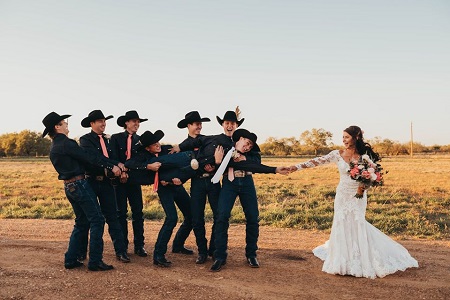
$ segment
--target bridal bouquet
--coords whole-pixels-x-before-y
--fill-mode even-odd
[[[380,164],[372,161],[370,157],[366,153],[357,161],[351,161],[349,164],[350,168],[348,170],[351,179],[355,180],[360,182],[355,198],[362,198],[364,191],[370,187],[375,186],[379,186],[383,185],[383,178],[382,169]]]

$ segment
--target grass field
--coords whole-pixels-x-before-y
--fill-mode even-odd
[[[382,162],[384,170],[389,172],[385,176],[385,186],[369,190],[367,220],[387,234],[432,239],[450,239],[450,156],[428,156],[426,157],[402,157],[384,158]],[[290,228],[314,229],[328,231],[331,227],[333,212],[333,201],[339,176],[336,166],[332,164],[293,173],[287,176],[276,174],[258,174],[254,175],[260,206],[261,225],[265,225]],[[31,159],[0,159],[0,218],[29,218],[64,219],[73,218],[72,209],[64,194],[62,182],[57,180],[57,175],[48,158],[35,158]],[[143,186],[145,219],[160,220],[164,219],[164,213],[158,202],[158,198],[149,186]],[[263,158],[263,163],[271,166],[291,165],[305,160],[305,158]],[[238,200],[232,212],[232,222],[241,223],[246,221]],[[207,207],[207,222],[212,220],[211,210]],[[191,183],[187,182],[185,186],[188,191]]]

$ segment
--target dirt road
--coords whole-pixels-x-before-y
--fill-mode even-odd
[[[322,263],[310,250],[327,239],[328,233],[301,230],[261,227],[258,257],[261,264],[260,269],[252,269],[246,265],[244,254],[244,225],[232,225],[230,229],[230,247],[227,265],[218,273],[209,272],[210,260],[204,265],[194,264],[196,256],[169,253],[167,257],[174,265],[167,269],[154,266],[150,257],[144,258],[131,255],[132,262],[127,264],[116,261],[109,236],[105,235],[104,261],[115,265],[115,270],[106,272],[92,272],[83,267],[73,270],[63,269],[63,258],[73,224],[73,220],[22,220],[0,219],[0,299],[207,299],[392,299],[450,299],[450,241],[399,240],[419,262],[420,267],[373,280],[348,276],[329,275],[321,271]],[[151,253],[161,222],[145,222],[146,249]],[[187,242],[188,247],[195,248],[194,238],[192,233]]]

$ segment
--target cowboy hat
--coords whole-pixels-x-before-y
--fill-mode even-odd
[[[205,118],[201,118],[199,112],[197,111],[192,111],[186,114],[184,119],[178,122],[178,128],[186,128],[188,124],[191,124],[195,122],[206,122],[210,121],[210,119],[206,117]]]
[[[149,120],[147,119],[141,119],[138,114],[135,110],[133,110],[125,113],[125,115],[121,116],[117,119],[117,123],[120,127],[124,127],[125,126],[125,122],[130,120],[133,119],[139,119],[140,122],[143,122]]]
[[[236,129],[232,136],[233,141],[236,142],[242,137],[251,140],[253,144],[252,151],[260,152],[260,149],[257,143],[256,144],[257,138],[256,134],[253,133],[245,129]]]
[[[153,133],[147,130],[140,136],[139,140],[142,146],[145,147],[146,147],[155,143],[159,142],[164,136],[164,135],[163,131],[159,130],[155,131],[155,133]]]
[[[240,119],[242,120],[237,120],[237,117],[236,112],[232,111],[227,111],[222,120],[220,117],[216,116],[217,120],[218,121],[220,125],[222,125],[224,121],[233,121],[237,123],[238,127],[244,122],[245,118]]]
[[[90,127],[90,122],[94,122],[96,120],[103,119],[107,120],[113,118],[112,114],[106,117],[105,117],[102,111],[100,110],[94,110],[90,112],[88,116],[84,118],[81,122],[81,126],[85,128]]]
[[[61,121],[71,116],[72,115],[60,115],[55,112],[50,112],[42,121],[45,127],[45,129],[42,135],[43,138],[44,136],[48,134],[51,129]]]

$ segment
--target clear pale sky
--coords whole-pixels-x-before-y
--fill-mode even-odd
[[[242,0],[212,1],[120,1],[0,0],[0,95],[1,103],[0,134],[18,132],[26,129],[43,132],[42,118],[51,111],[72,116],[69,120],[70,137],[76,138],[90,130],[81,127],[80,122],[91,110],[98,109],[115,118],[107,121],[106,133],[122,131],[115,121],[128,110],[138,110],[140,117],[150,119],[142,124],[138,133],[160,129],[167,134],[161,142],[178,143],[186,137],[187,131],[176,126],[188,111],[197,110],[212,121],[203,124],[203,134],[217,134],[223,131],[215,118],[239,105],[245,120],[241,127],[257,133],[259,144],[269,138],[298,137],[306,130],[322,128],[334,134],[333,143],[341,144],[342,130],[350,125],[359,125],[365,132],[366,139],[379,137],[408,143],[412,121],[414,141],[427,145],[449,145],[450,138],[450,1],[385,0],[251,1]]]

